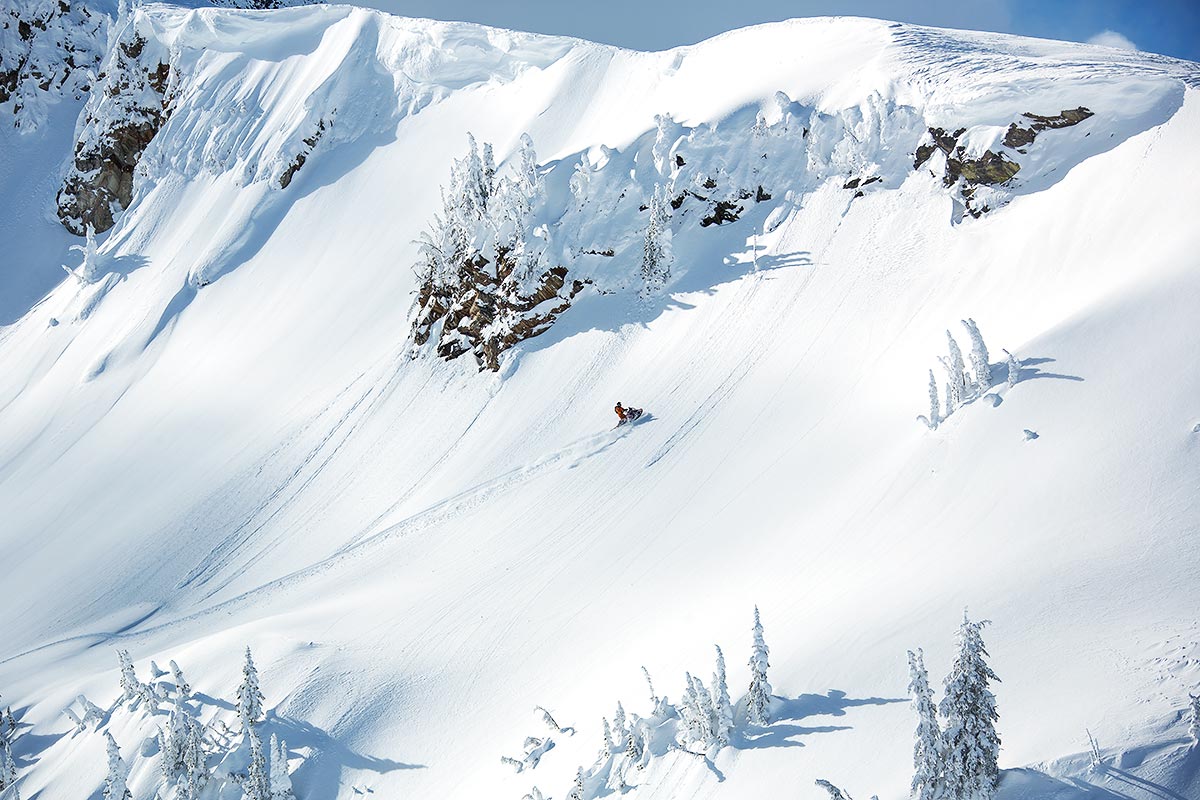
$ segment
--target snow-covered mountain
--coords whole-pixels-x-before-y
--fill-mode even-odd
[[[1200,750],[1189,746],[1189,694],[1200,692],[1199,329],[1200,65],[1137,52],[847,18],[799,20],[733,32],[694,46],[647,54],[573,40],[326,5],[263,11],[61,3],[45,12],[69,35],[23,38],[24,4],[6,4],[0,91],[0,295],[0,708],[11,704],[18,728],[8,734],[22,798],[101,797],[111,733],[137,800],[188,796],[161,769],[192,715],[203,725],[212,779],[197,797],[240,798],[249,765],[234,706],[249,645],[267,698],[259,736],[276,767],[286,758],[297,797],[568,797],[581,773],[584,798],[817,798],[825,778],[857,798],[908,796],[916,718],[908,702],[907,650],[923,647],[939,698],[964,606],[983,619],[1000,715],[1002,798],[1200,798]],[[642,666],[673,708],[686,706],[685,675],[709,676],[716,642],[724,650],[735,720],[731,743],[708,758],[680,750],[673,717],[650,701]],[[754,606],[769,644],[770,726],[746,722]],[[118,651],[128,651],[140,682],[174,659],[192,685],[184,698],[168,670],[136,711],[123,702]],[[602,752],[617,703],[653,728],[639,760]],[[638,424],[613,428],[616,400],[648,410]]]

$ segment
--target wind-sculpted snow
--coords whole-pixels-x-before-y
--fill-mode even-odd
[[[1001,800],[1054,791],[1066,796],[1194,797],[1198,784],[1185,713],[1196,689],[1197,453],[1199,238],[1196,66],[1157,56],[853,19],[794,21],[736,32],[659,54],[326,5],[256,12],[140,5],[111,28],[139,33],[150,69],[167,64],[166,113],[138,156],[125,204],[82,268],[52,210],[63,164],[74,160],[71,99],[52,104],[37,134],[0,130],[1,228],[11,251],[0,295],[1,706],[13,705],[21,796],[50,800],[97,796],[116,741],[135,800],[148,800],[164,786],[155,734],[172,709],[139,714],[120,707],[119,648],[142,677],[174,658],[186,671],[193,710],[206,724],[232,718],[242,651],[251,644],[266,698],[260,751],[279,734],[297,798],[406,797],[566,797],[578,775],[587,793],[615,792],[617,753],[596,758],[615,707],[662,723],[626,797],[651,800],[820,797],[819,777],[858,797],[905,797],[913,774],[905,653],[921,646],[939,673],[952,662],[951,634],[965,604],[987,627],[1002,747]],[[490,372],[413,346],[419,239],[434,220],[469,135],[492,146],[498,177],[518,177],[522,153],[534,152],[539,201],[521,212],[525,251],[583,286],[539,335],[507,341]],[[931,429],[913,420],[928,407],[930,373],[955,321],[967,320],[975,388]],[[745,719],[756,604],[770,645],[768,725],[750,731]],[[703,726],[700,711],[716,641],[723,648],[734,727]],[[93,95],[75,133],[89,147],[132,115]],[[686,714],[656,719],[646,701],[643,665]],[[253,762],[241,736],[222,744],[231,775]],[[639,424],[615,429],[615,401],[647,410]],[[975,171],[988,152],[1019,169]],[[1090,769],[1088,731],[1108,768]]]

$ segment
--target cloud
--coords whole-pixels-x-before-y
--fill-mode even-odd
[[[1105,30],[1089,39],[1087,43],[1114,48],[1128,50],[1138,50],[1138,47],[1129,38],[1118,32],[1111,30]]]

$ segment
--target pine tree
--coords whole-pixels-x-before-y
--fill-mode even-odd
[[[572,790],[567,797],[567,800],[584,800],[584,775],[582,767],[578,767],[577,773]]]
[[[244,800],[271,800],[271,787],[261,740],[255,727],[250,725],[247,729],[250,759],[247,775],[242,785]]]
[[[189,714],[186,718],[187,722],[182,749],[182,779],[180,785],[179,800],[195,800],[207,784],[210,776],[207,765],[207,755],[203,738],[203,730],[198,721]]]
[[[5,711],[0,719],[0,733],[6,738],[11,739],[17,730],[17,723],[13,715],[10,707],[6,707]]]
[[[626,716],[622,703],[618,702],[614,717],[613,728],[615,743],[618,748],[624,748],[628,737],[628,730]]]
[[[664,198],[662,186],[656,185],[649,204],[649,218],[643,244],[643,258],[641,270],[642,284],[640,295],[644,300],[660,294],[670,280],[673,256],[671,246],[671,231],[669,225],[669,206]]]
[[[948,415],[969,398],[966,380],[966,370],[960,347],[949,330],[946,331],[948,343],[949,355],[948,359],[942,359],[942,363],[947,373],[950,386],[947,397],[946,415]]]
[[[725,661],[720,646],[715,646],[716,652],[716,665],[712,680],[713,684],[712,691],[713,703],[716,717],[715,736],[716,742],[719,747],[727,746],[730,742],[733,728],[733,711],[727,684]]]
[[[1191,703],[1190,711],[1191,715],[1189,733],[1193,741],[1193,747],[1200,746],[1200,695],[1189,695]]]
[[[767,676],[769,649],[765,642],[758,608],[755,605],[754,618],[752,653],[748,663],[751,669],[751,681],[749,687],[747,701],[747,718],[753,725],[765,725],[769,723],[769,706],[772,689]]]
[[[7,740],[0,738],[0,791],[15,784],[17,775],[15,761],[12,755],[10,746]]]
[[[718,746],[717,731],[718,720],[712,694],[699,678],[691,677],[695,687],[694,694],[696,699],[699,722],[700,741],[702,742],[706,751]]]
[[[191,691],[191,687],[186,681],[181,670],[175,661],[171,660],[169,664],[172,673],[175,686],[178,694],[185,699],[190,697]]]
[[[973,393],[978,396],[984,395],[991,388],[990,357],[987,347],[977,325],[973,319],[969,318],[961,322],[968,332],[971,343],[971,375],[974,388]]]
[[[914,768],[911,790],[911,795],[918,800],[937,800],[941,787],[941,733],[922,652],[919,648],[916,652],[908,651],[909,674],[910,678],[909,692],[918,721],[914,734],[913,764]]]
[[[1007,384],[1010,388],[1015,385],[1019,380],[1020,367],[1019,363],[1010,351],[1004,350],[1006,355],[1007,375]]]
[[[119,748],[111,733],[106,730],[105,734],[108,765],[108,771],[102,795],[105,800],[127,800],[133,796],[126,785],[128,773],[128,768],[121,756]]]
[[[122,701],[127,701],[132,709],[139,700],[146,700],[148,696],[147,687],[138,679],[128,650],[117,650],[120,667],[120,687],[122,691]]]
[[[944,786],[944,796],[949,800],[989,800],[994,794],[999,778],[998,757],[1000,739],[994,727],[998,717],[994,694],[988,689],[990,681],[1000,681],[986,662],[987,651],[980,633],[988,621],[970,621],[966,611],[957,635],[958,653],[950,673],[945,680],[945,694],[940,705],[940,711],[945,723],[942,743]]]
[[[270,794],[271,800],[295,800],[295,796],[288,770],[287,751],[287,745],[273,733],[270,740],[270,755],[269,776]]]
[[[640,768],[644,753],[644,743],[643,736],[638,726],[635,722],[630,729],[625,752],[626,757],[629,763],[637,764]]]
[[[611,726],[607,718],[603,718],[603,734],[604,744],[602,752],[602,759],[606,759],[612,756],[615,751],[615,745],[613,739]]]
[[[935,376],[931,369],[929,372],[929,402],[930,406],[928,419],[927,421],[928,427],[932,430],[937,428],[941,421],[940,407],[938,389]]]
[[[244,730],[258,724],[263,719],[263,707],[264,697],[260,689],[257,671],[252,658],[251,649],[247,647],[245,653],[245,663],[243,669],[243,680],[238,690],[237,699],[238,715]]]

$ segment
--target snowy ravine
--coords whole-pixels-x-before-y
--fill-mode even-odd
[[[1200,151],[1200,64],[1113,49],[844,18],[773,23],[659,54],[328,5],[260,11],[80,3],[44,7],[70,35],[0,40],[0,54],[43,76],[63,41],[93,61],[0,101],[0,741],[3,800],[100,798],[107,774],[125,771],[133,800],[185,798],[203,737],[214,777],[196,796],[231,800],[290,780],[296,798],[635,798],[639,800],[825,798],[824,779],[858,799],[908,797],[918,716],[909,702],[909,651],[922,650],[936,704],[965,607],[984,627],[1001,737],[999,799],[1200,798],[1200,751],[1189,736],[1190,695],[1200,694],[1200,326]],[[613,428],[616,400],[648,411],[637,424]],[[756,605],[766,642],[752,649]]]

